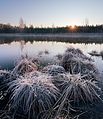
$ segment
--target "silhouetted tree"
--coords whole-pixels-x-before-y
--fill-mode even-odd
[[[35,34],[40,33],[72,33],[70,32],[75,33],[98,33],[96,32],[101,33],[103,33],[103,25],[98,25],[94,26],[92,25],[90,26],[91,25],[86,26],[88,25],[84,26],[76,26],[73,28],[69,26],[63,27],[46,27],[48,28],[40,27],[40,28],[38,27],[34,28],[32,24],[30,27],[25,26],[27,25],[25,24],[24,24],[23,20],[20,20],[20,24],[19,27],[15,26],[11,26],[10,24],[0,24],[0,33],[37,33]]]

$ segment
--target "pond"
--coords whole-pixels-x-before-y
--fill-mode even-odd
[[[63,40],[53,40],[52,37],[50,39],[52,40],[47,41],[45,37],[30,37],[32,38],[25,36],[27,37],[17,37],[19,36],[13,37],[7,37],[2,36],[4,37],[0,37],[0,69],[3,69],[12,70],[14,66],[16,61],[21,55],[26,54],[27,54],[32,57],[36,58],[40,58],[42,65],[46,65],[46,63],[51,64],[55,64],[57,63],[56,60],[57,57],[56,56],[60,54],[63,54],[68,47],[78,48],[83,51],[83,53],[89,57],[91,57],[94,61],[94,62],[98,69],[102,77],[103,73],[103,60],[101,56],[97,57],[95,56],[91,56],[87,53],[94,51],[95,51],[99,52],[103,50],[103,43],[95,43],[91,42],[89,43],[72,41],[73,38],[67,42],[67,38],[65,43]],[[93,106],[92,104],[91,107],[94,110],[90,113],[89,111],[85,116],[85,118],[89,118],[89,113],[93,115],[95,117],[92,119],[102,119],[103,115],[102,112],[103,108],[103,104],[101,103],[98,104]],[[85,37],[84,40],[86,40]],[[75,39],[76,41],[76,36]],[[82,39],[83,41],[83,38]],[[101,79],[102,81],[102,78]],[[83,118],[84,119],[84,116]]]
[[[58,42],[58,40],[53,42],[51,37],[51,41],[45,41],[45,37],[44,40],[41,36],[41,39],[39,38],[27,37],[18,38],[4,37],[0,37],[0,68],[3,69],[7,69],[9,70],[14,67],[12,66],[15,64],[15,60],[21,56],[23,54],[28,54],[30,56],[35,57],[39,57],[44,58],[44,60],[50,59],[49,60],[48,62],[52,63],[51,62],[50,60],[52,59],[52,62],[54,58],[55,60],[55,56],[59,54],[63,54],[68,47],[78,48],[83,51],[83,53],[91,57],[88,53],[94,51],[95,51],[99,52],[103,50],[103,45],[102,43],[98,44],[94,43],[76,43],[72,43],[72,39],[70,44],[70,42],[63,42],[63,40]],[[92,56],[93,59],[98,68],[102,73],[103,70],[103,66],[102,68],[103,62],[102,57],[98,57]],[[43,52],[46,52],[47,51],[48,51],[47,55],[46,53],[43,54]],[[84,40],[86,40],[85,38]],[[76,38],[75,39],[76,41]]]

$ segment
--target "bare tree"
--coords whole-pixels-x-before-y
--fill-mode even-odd
[[[88,18],[85,18],[85,25],[88,26],[89,25],[89,21]]]
[[[24,19],[20,18],[19,25],[20,28],[24,28],[25,25],[23,20]]]

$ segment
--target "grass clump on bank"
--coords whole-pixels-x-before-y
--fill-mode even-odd
[[[5,70],[0,70],[0,85],[1,85],[7,82],[9,77],[10,77],[10,72]]]
[[[10,72],[6,70],[0,70],[0,110],[3,109],[8,101],[7,97],[8,99],[8,85],[7,85],[9,81],[10,83]]]
[[[10,101],[11,110],[12,109],[21,111],[20,110],[25,114],[29,116],[27,117],[30,119],[38,118],[40,114],[44,112],[44,113],[48,110],[50,110],[57,100],[59,93],[59,91],[54,85],[51,81],[51,77],[42,74],[37,72],[34,72],[34,77],[32,72],[32,74],[31,74],[20,77],[17,79],[9,83],[9,89],[12,93]]]
[[[23,55],[25,56],[20,56],[22,57],[18,60],[16,65],[12,72],[11,71],[11,76],[18,77],[20,75],[24,75],[22,74],[28,73],[33,71],[37,71],[38,69],[37,60],[31,58],[27,55]]]
[[[43,72],[48,74],[52,76],[53,76],[57,75],[61,73],[65,73],[65,69],[61,66],[57,65],[49,65],[43,68]]]
[[[87,74],[92,77],[95,77],[96,80],[96,73],[98,73],[98,71],[92,60],[92,59],[89,58],[82,53],[83,52],[78,49],[70,48],[68,48],[64,54],[62,59],[61,62],[61,63],[65,70],[71,74],[77,74],[79,73],[83,75],[86,74],[87,76]]]
[[[90,78],[90,80],[86,79],[87,77],[86,75],[76,74],[70,75],[72,74],[62,74],[64,75],[59,75],[55,78],[53,82],[54,82],[54,83],[60,90],[62,94],[67,95],[67,99],[75,103],[79,103],[81,102],[86,103],[90,102],[91,103],[101,98],[100,97],[98,94],[98,91],[102,91],[101,90],[98,86],[96,81],[91,81],[94,80]]]

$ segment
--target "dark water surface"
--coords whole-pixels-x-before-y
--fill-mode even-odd
[[[71,38],[64,37],[60,38],[48,37],[41,36],[39,37],[17,36],[12,36],[14,37],[8,36],[0,36],[0,69],[5,69],[12,70],[17,59],[18,58],[23,54],[27,54],[30,56],[37,58],[39,57],[41,60],[41,61],[53,64],[56,60],[56,55],[61,54],[62,54],[65,52],[66,48],[71,47],[78,48],[82,50],[84,54],[85,54],[90,57],[91,57],[88,53],[92,51],[96,51],[99,52],[103,50],[103,38],[101,37],[79,37],[81,38],[75,36],[75,38],[69,37]],[[96,103],[92,105],[90,105],[90,111],[86,112],[78,118],[83,119],[103,119],[103,104],[102,102],[100,103]],[[93,59],[95,64],[99,70],[101,78],[101,82],[103,80],[103,76],[102,78],[103,72],[103,61],[102,57],[98,57],[92,56],[92,60]],[[80,39],[82,39],[81,41],[80,43]],[[102,88],[102,84],[100,84],[101,86]],[[50,39],[49,40],[49,41],[46,40]],[[94,44],[93,42],[94,40]]]

